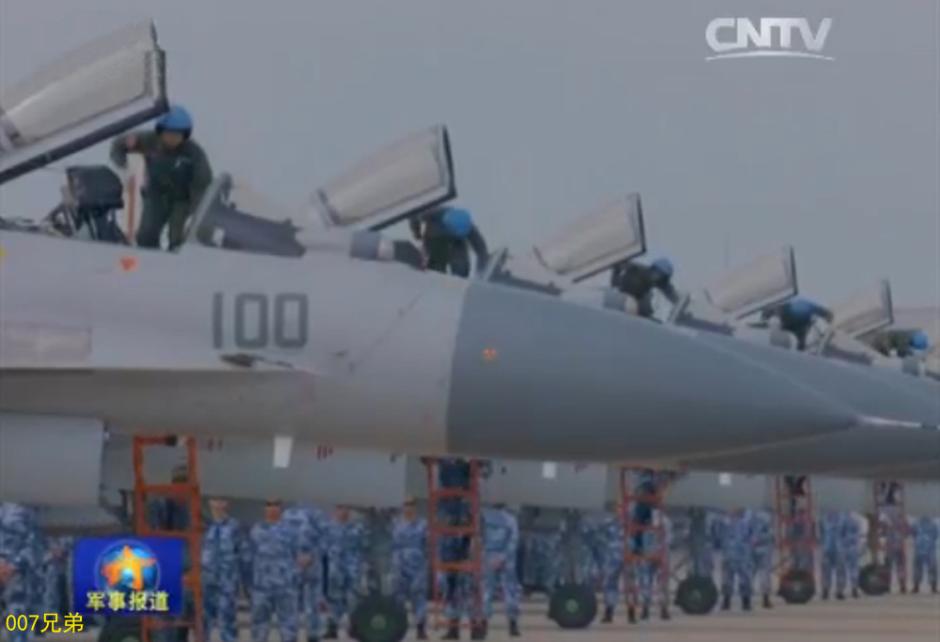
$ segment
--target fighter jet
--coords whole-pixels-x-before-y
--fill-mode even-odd
[[[733,452],[876,424],[907,424],[935,419],[888,392],[883,404],[865,405],[852,388],[866,376],[816,360],[798,366],[829,382],[823,391],[749,352],[625,315],[486,281],[466,282],[418,270],[399,261],[396,246],[374,231],[436,206],[456,194],[447,131],[439,127],[412,137],[319,191],[316,210],[334,225],[314,236],[285,222],[280,241],[270,248],[240,247],[230,221],[245,221],[228,176],[219,177],[200,207],[187,244],[178,254],[61,239],[14,231],[0,231],[0,388],[2,493],[11,498],[24,491],[81,500],[97,494],[104,434],[240,435],[290,445],[297,440],[392,452],[600,461],[683,458]],[[120,31],[60,61],[0,100],[5,114],[0,179],[5,181],[152,118],[166,109],[162,55],[151,26]],[[604,261],[598,261],[596,234],[572,243],[558,242],[548,264],[576,279],[602,271],[625,257],[630,248],[604,247]]]

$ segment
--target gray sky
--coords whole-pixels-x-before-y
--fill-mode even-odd
[[[168,59],[171,97],[195,112],[197,138],[209,151],[216,168],[247,176],[255,187],[288,205],[299,206],[312,189],[373,148],[438,121],[450,126],[461,202],[472,209],[492,244],[522,246],[608,197],[636,189],[643,197],[651,248],[674,257],[682,285],[700,285],[724,267],[790,242],[796,246],[803,293],[833,302],[881,277],[890,277],[898,304],[929,305],[940,302],[940,12],[938,0],[883,2],[804,0],[695,0],[652,3],[623,0],[323,1],[252,2],[171,0],[0,0],[0,84],[7,86],[66,49],[126,23],[153,16]],[[836,60],[753,59],[706,62],[705,26],[716,16],[782,16],[833,19],[825,51]],[[44,171],[2,188],[0,204],[5,213],[26,215],[54,204],[60,176]],[[82,161],[103,161],[106,152],[100,146],[82,155]]]

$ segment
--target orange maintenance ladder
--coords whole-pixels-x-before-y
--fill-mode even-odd
[[[180,619],[145,617],[141,619],[142,642],[151,642],[151,631],[177,627],[188,627],[195,633],[195,642],[204,642],[202,588],[200,570],[202,525],[201,520],[201,501],[198,477],[197,441],[192,437],[185,438],[187,478],[185,482],[174,482],[163,484],[148,484],[144,476],[144,456],[146,448],[160,446],[174,446],[178,443],[176,437],[137,437],[133,441],[134,495],[134,518],[136,535],[143,537],[171,537],[185,539],[189,555],[189,567],[185,570],[183,580],[184,598],[184,614]],[[148,523],[147,502],[151,497],[167,497],[184,501],[188,508],[188,527],[182,530],[168,530],[153,527]],[[186,614],[190,612],[189,599],[192,599],[191,617]]]
[[[641,563],[654,563],[657,567],[658,591],[660,595],[660,608],[665,612],[668,607],[670,574],[669,549],[663,509],[668,486],[668,478],[657,471],[625,467],[620,467],[620,497],[619,507],[624,536],[624,569],[626,589],[625,594],[628,616],[631,622],[635,621],[635,614],[640,601],[638,581]],[[651,519],[649,524],[642,524],[633,519],[632,511],[635,505],[643,503],[651,508]],[[649,532],[654,534],[655,546],[650,550],[644,550],[638,553],[634,551],[633,542],[636,537],[641,537]],[[650,493],[640,489],[634,489],[633,476],[651,473],[654,492]]]
[[[810,477],[801,475],[779,476],[774,479],[775,493],[776,538],[778,553],[778,560],[782,567],[788,562],[791,568],[784,568],[785,572],[792,569],[800,559],[812,559],[816,543],[814,520],[814,503]]]
[[[485,627],[483,608],[483,552],[480,491],[483,461],[472,459],[466,462],[469,469],[469,482],[466,488],[441,487],[440,474],[441,459],[423,458],[427,474],[428,504],[428,532],[429,558],[431,562],[433,628],[438,629],[449,622],[444,613],[446,596],[440,581],[447,576],[457,577],[457,582],[468,579],[473,596],[471,620],[468,624],[473,631]],[[441,543],[446,538],[470,538],[469,555],[463,560],[443,560]],[[441,515],[442,501],[464,502],[468,511],[468,523],[452,525]],[[460,585],[453,587],[458,596],[462,593]],[[462,619],[459,625],[466,626]]]
[[[885,569],[889,590],[892,576],[891,562],[887,557],[887,540],[893,535],[903,543],[909,535],[906,514],[905,486],[901,482],[894,480],[878,480],[873,483],[874,528],[870,541],[871,554],[873,562]],[[898,580],[902,591],[906,592],[907,578],[907,556],[903,545],[899,552],[901,556],[898,568]],[[896,529],[902,532],[895,533]]]

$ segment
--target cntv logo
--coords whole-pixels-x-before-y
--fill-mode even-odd
[[[823,18],[814,30],[807,18],[760,18],[757,24],[748,18],[716,18],[709,23],[706,29],[706,42],[715,55],[706,57],[706,61],[734,58],[759,57],[783,57],[833,60],[835,59],[822,53],[832,25],[832,18]]]

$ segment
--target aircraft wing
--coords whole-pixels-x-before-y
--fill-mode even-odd
[[[70,52],[9,89],[4,88],[0,94],[0,184],[54,161],[79,151],[155,117],[167,110],[164,52],[158,47],[154,25],[148,22],[121,29]]]

